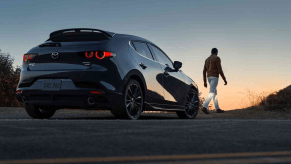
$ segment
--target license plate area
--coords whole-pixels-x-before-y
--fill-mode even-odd
[[[62,80],[54,79],[48,79],[43,81],[43,86],[42,90],[47,91],[60,91],[62,82]]]

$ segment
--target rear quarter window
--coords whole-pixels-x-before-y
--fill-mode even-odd
[[[148,47],[145,43],[139,42],[133,42],[134,47],[139,54],[143,56],[153,60],[152,54],[151,53]]]

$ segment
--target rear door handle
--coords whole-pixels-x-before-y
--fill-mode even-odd
[[[148,67],[142,63],[138,64],[144,69],[146,69]]]

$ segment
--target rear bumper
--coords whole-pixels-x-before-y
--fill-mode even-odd
[[[95,90],[93,91],[98,91],[104,93],[102,94],[93,94],[88,90],[82,89],[84,90],[67,90],[53,91],[31,90],[22,90],[22,92],[17,94],[16,95],[17,100],[21,103],[29,104],[34,105],[43,105],[56,106],[59,108],[81,108],[85,109],[90,108],[110,108],[118,106],[122,105],[121,104],[123,99],[123,95],[119,93],[107,91],[105,92],[102,90]],[[88,99],[89,97],[94,99],[94,103],[88,103]]]
[[[121,77],[109,72],[82,70],[84,71],[23,71],[21,75],[21,79],[17,89],[23,92],[16,94],[16,98],[17,98],[19,102],[27,104],[42,105],[46,105],[57,106],[60,108],[108,108],[116,106],[119,106],[123,99],[122,91],[122,82]],[[54,91],[44,90],[44,84],[47,79],[56,79],[60,80],[61,86],[58,91]],[[89,104],[87,100],[90,96],[95,100],[95,104]],[[93,94],[89,91],[99,91],[104,94]],[[23,97],[25,98],[25,102],[23,101]]]

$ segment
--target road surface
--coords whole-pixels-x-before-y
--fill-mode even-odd
[[[25,113],[22,108],[0,108],[0,164],[13,163],[107,163],[221,163],[291,163],[291,120],[249,119],[211,119],[199,118],[192,120],[181,120],[177,118],[175,114],[163,113],[147,113],[139,120],[134,121],[126,120],[115,120],[113,116],[108,112],[88,111],[59,111],[52,119],[46,120],[32,120]]]

